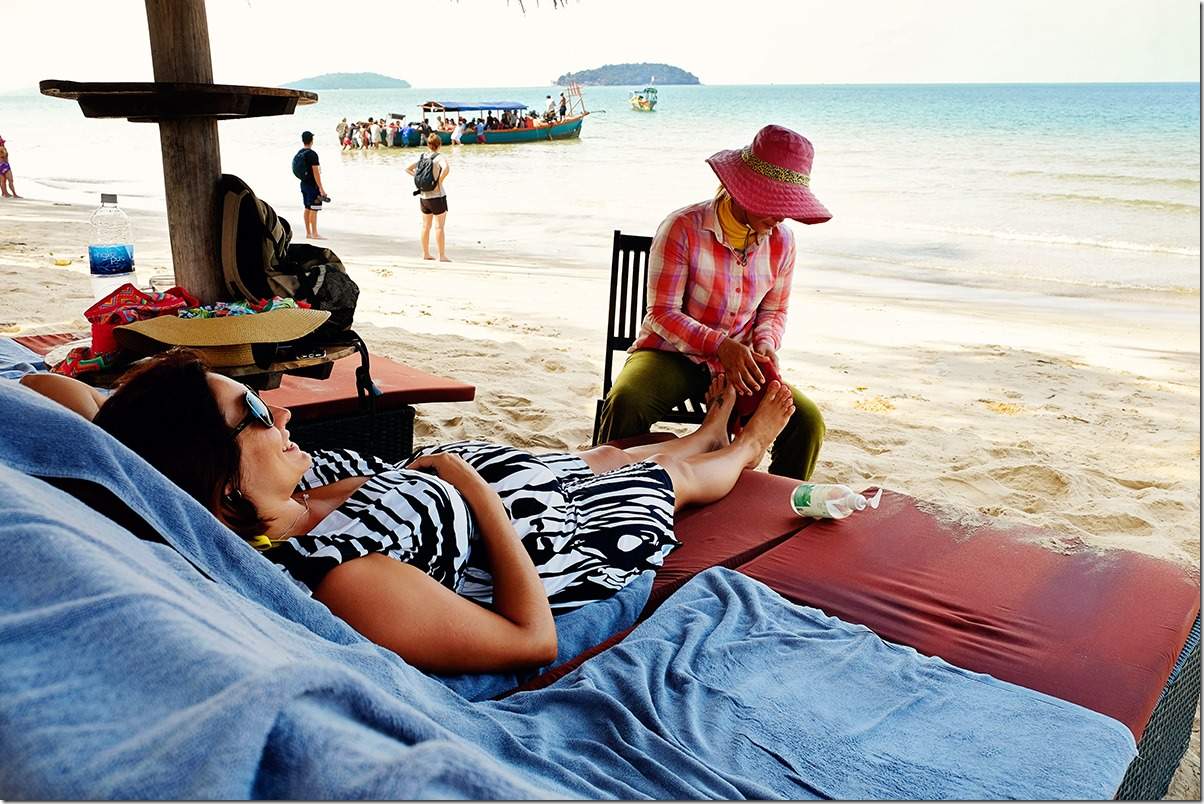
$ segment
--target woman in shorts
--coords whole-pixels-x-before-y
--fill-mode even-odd
[[[430,251],[430,234],[433,223],[439,262],[450,262],[445,251],[445,221],[448,208],[446,193],[443,186],[445,180],[450,173],[450,165],[444,155],[438,152],[442,141],[437,133],[431,133],[427,138],[428,151],[407,167],[407,174],[414,176],[422,159],[430,159],[433,163],[433,170],[436,183],[432,190],[419,192],[419,199],[422,218],[421,243],[424,260],[435,260]]]

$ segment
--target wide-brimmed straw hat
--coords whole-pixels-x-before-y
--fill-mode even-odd
[[[808,224],[827,222],[832,215],[809,190],[814,148],[810,141],[798,133],[777,125],[767,125],[757,133],[751,145],[741,149],[720,151],[706,160],[730,195],[741,207],[754,214],[793,219]]]
[[[329,318],[330,312],[315,309],[292,308],[247,315],[188,319],[166,315],[136,322],[115,328],[114,333],[120,346],[136,353],[154,353],[172,346],[187,346],[201,352],[210,366],[217,368],[255,365],[255,346],[285,343],[297,340],[311,333]]]

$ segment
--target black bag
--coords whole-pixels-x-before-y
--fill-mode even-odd
[[[306,153],[309,149],[302,148],[294,155],[292,163],[292,171],[295,177],[303,181],[312,177],[306,159]]]
[[[335,339],[352,325],[359,292],[357,284],[347,275],[345,267],[331,250],[308,244],[291,244],[291,228],[286,219],[277,216],[271,206],[260,200],[240,178],[224,173],[219,180],[219,213],[221,232],[221,260],[225,287],[232,297],[257,301],[277,296],[294,298],[331,313],[330,319],[305,340],[315,342],[328,342]]]
[[[435,189],[437,182],[434,171],[435,157],[438,154],[431,153],[424,154],[419,158],[414,176],[414,182],[418,192],[427,192]]]
[[[297,288],[292,294],[294,298],[308,302],[316,309],[329,311],[332,315],[305,340],[325,342],[335,339],[352,326],[359,293],[358,285],[351,279],[338,257],[329,249],[307,244],[293,244],[288,247],[286,258],[278,267],[277,274],[296,278]]]

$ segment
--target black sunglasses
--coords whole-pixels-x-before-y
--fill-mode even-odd
[[[266,428],[272,428],[274,424],[274,419],[271,411],[267,404],[263,401],[253,389],[247,387],[244,398],[248,413],[231,432],[231,439],[235,438],[254,421]]]

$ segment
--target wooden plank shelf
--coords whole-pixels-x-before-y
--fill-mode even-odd
[[[316,93],[290,89],[202,83],[170,82],[77,82],[61,80],[42,80],[39,85],[42,95],[78,101],[82,112],[87,118],[125,118],[132,122],[153,122],[202,118],[221,120],[292,114],[297,106],[315,103],[319,99]]]

